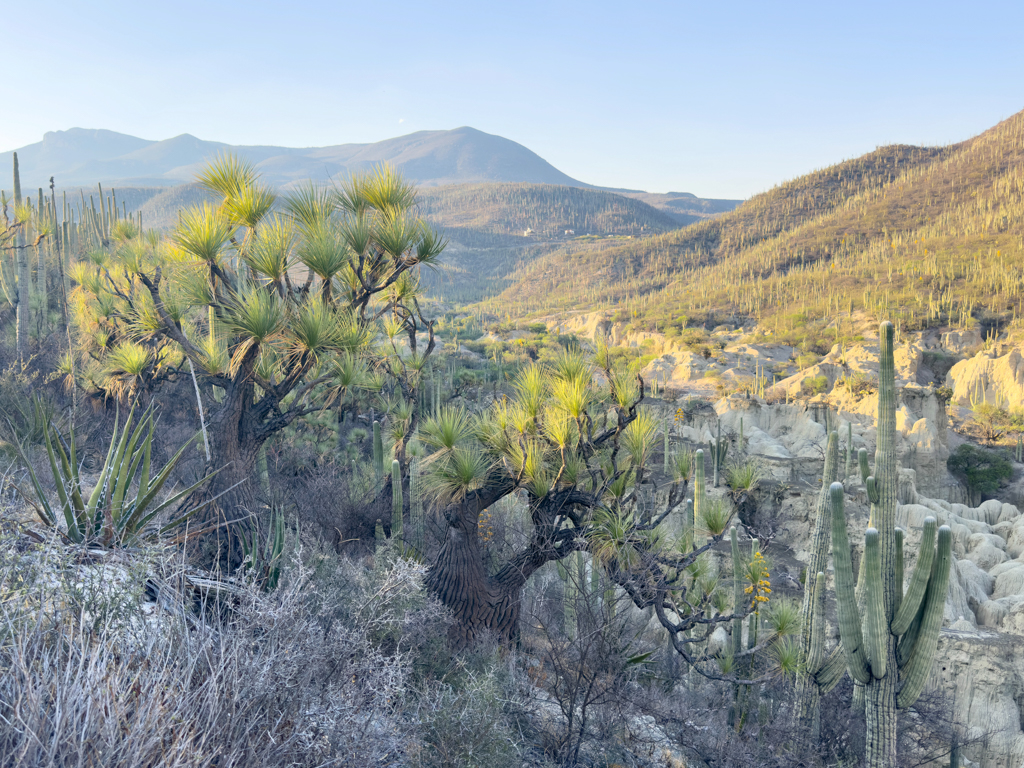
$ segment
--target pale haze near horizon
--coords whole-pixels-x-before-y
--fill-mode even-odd
[[[158,141],[184,133],[219,142],[302,147],[372,142],[417,131],[469,126],[519,142],[570,176],[591,184],[661,192],[686,191],[705,197],[744,198],[796,176],[890,143],[943,144],[967,139],[1024,108],[1024,62],[1019,43],[1024,27],[1024,4],[1007,2],[943,3],[776,4],[612,3],[427,4],[223,3],[133,4],[101,0],[81,5],[62,1],[16,4],[4,10],[6,67],[0,152],[40,141],[45,131],[99,127]]]

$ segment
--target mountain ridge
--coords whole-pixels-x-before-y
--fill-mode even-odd
[[[226,150],[253,162],[268,183],[285,188],[304,180],[326,181],[368,169],[384,161],[393,165],[411,181],[423,186],[469,183],[504,182],[542,183],[578,187],[592,186],[568,176],[524,146],[506,138],[465,126],[450,130],[420,131],[371,143],[355,143],[299,148],[265,145],[237,145],[205,140],[186,133],[156,142],[108,130],[75,128],[45,133],[42,141],[0,154],[0,165],[10,164],[13,152],[18,152],[22,177],[27,188],[47,185],[52,175],[62,187],[90,186],[98,182],[108,185],[137,186],[143,184],[173,186],[191,181],[199,167]]]
[[[829,327],[834,341],[856,312],[891,319],[910,331],[938,324],[1003,326],[1024,316],[1024,111],[969,139],[940,148],[890,145],[784,183],[750,199],[736,209],[685,228],[604,249],[599,253],[552,251],[507,275],[507,287],[485,306],[517,318],[595,310],[608,311],[638,329],[684,334],[687,328],[756,322],[776,335],[800,342]]]

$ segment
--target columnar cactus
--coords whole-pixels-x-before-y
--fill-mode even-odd
[[[400,464],[398,460],[393,460],[391,464],[391,477],[393,497],[393,505],[391,523],[391,537],[397,539],[402,537],[403,527],[403,513],[404,503],[401,472]]]
[[[853,449],[852,436],[852,422],[848,422],[847,439],[845,459],[844,482],[847,482],[851,471],[851,462]]]
[[[421,469],[421,460],[417,457],[410,462],[410,479],[409,483],[410,507],[410,519],[414,544],[419,551],[423,552],[424,548],[425,525],[424,510],[421,486],[422,481],[420,477]]]
[[[571,639],[575,639],[578,627],[577,602],[585,593],[585,565],[582,552],[576,552],[567,558],[567,567],[559,563],[559,575],[566,582],[563,595],[564,627],[565,636]]]
[[[832,431],[827,440],[821,487],[816,506],[816,516],[801,613],[801,654],[804,662],[798,674],[797,685],[797,715],[799,723],[808,733],[812,742],[816,742],[820,732],[819,703],[821,694],[827,691],[841,679],[842,667],[837,660],[819,678],[826,661],[823,630],[815,635],[816,622],[823,621],[824,601],[824,585],[818,588],[817,575],[826,571],[831,529],[831,504],[829,492],[830,485],[835,481],[838,469],[838,434]]]
[[[728,442],[722,440],[721,433],[721,422],[719,419],[717,427],[717,438],[709,444],[709,449],[711,453],[713,461],[713,479],[714,487],[719,487],[719,482],[720,470],[724,465],[728,449]]]
[[[701,545],[697,532],[698,525],[706,509],[707,503],[705,479],[705,466],[703,450],[697,449],[694,454],[695,469],[694,476],[693,515],[693,545],[695,549]]]
[[[670,422],[667,418],[663,420],[663,471],[667,474],[670,469]]]
[[[685,508],[683,513],[680,539],[684,553],[688,551],[692,545],[695,516],[694,509],[694,504],[692,499],[687,499],[685,503]]]
[[[864,687],[866,730],[866,765],[870,768],[890,767],[896,764],[896,709],[913,706],[923,689],[935,656],[948,585],[951,556],[951,531],[947,525],[938,529],[938,544],[935,548],[936,526],[935,518],[926,518],[920,552],[907,594],[903,594],[901,535],[894,526],[897,503],[897,471],[895,451],[895,415],[896,405],[892,323],[885,322],[880,329],[879,403],[875,473],[869,471],[865,450],[860,452],[861,471],[871,505],[870,526],[866,535],[863,570],[865,613],[862,617],[855,593],[844,509],[844,491],[842,483],[831,484],[833,556],[841,642],[850,676]]]
[[[745,608],[743,580],[742,579],[743,568],[740,553],[736,528],[732,526],[730,530],[733,582],[733,613],[742,614]],[[738,616],[732,620],[731,639],[731,652],[734,659],[739,657],[742,650],[742,617]],[[735,684],[732,704],[729,711],[728,722],[730,726],[735,726],[739,715],[740,697],[740,686]]]
[[[380,421],[374,420],[372,424],[373,441],[372,445],[373,455],[373,465],[378,478],[383,476],[384,470],[383,445],[381,431]]]
[[[28,354],[29,330],[31,321],[29,313],[30,305],[29,293],[30,289],[30,276],[26,250],[25,246],[26,240],[22,231],[17,235],[15,243],[17,247],[15,254],[17,281],[16,338],[16,347],[18,358],[24,360]],[[13,171],[14,197],[16,209],[21,207],[23,202],[18,157],[14,152],[13,159]]]
[[[733,612],[741,615],[744,611],[744,589],[741,576],[743,570],[736,529],[734,525],[730,530],[731,550],[733,570],[733,587],[734,591]],[[732,634],[731,641],[733,655],[738,657],[742,650],[742,618],[738,616],[732,621]]]

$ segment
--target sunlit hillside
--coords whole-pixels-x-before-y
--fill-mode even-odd
[[[515,317],[592,308],[614,308],[638,325],[673,332],[687,325],[753,319],[784,332],[861,309],[900,321],[905,327],[964,322],[972,317],[988,322],[1010,320],[1021,314],[1022,250],[1024,246],[1024,116],[1022,112],[969,141],[943,148],[890,146],[791,181],[753,198],[734,211],[674,232],[598,252],[555,252],[524,267],[513,278],[509,287],[486,307]]]

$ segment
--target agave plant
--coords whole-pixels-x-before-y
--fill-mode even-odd
[[[259,525],[254,525],[247,535],[241,537],[244,554],[243,566],[251,571],[259,587],[268,592],[273,591],[279,583],[281,572],[281,561],[284,553],[285,537],[285,518],[283,509],[273,507],[268,531],[262,531]]]
[[[80,475],[75,432],[73,426],[69,431],[67,446],[56,428],[48,429],[45,436],[46,449],[60,506],[52,505],[23,449],[19,449],[29,471],[36,498],[32,503],[44,524],[59,531],[57,520],[62,516],[67,527],[60,532],[75,543],[100,544],[107,547],[134,546],[146,539],[158,537],[178,526],[213,500],[208,500],[159,527],[153,523],[161,512],[172,508],[186,496],[209,480],[212,474],[159,502],[158,497],[173,470],[195,437],[186,442],[160,471],[154,474],[151,464],[152,442],[156,427],[154,412],[151,406],[143,412],[133,430],[134,406],[122,428],[117,417],[105,461],[91,492],[86,496]]]

